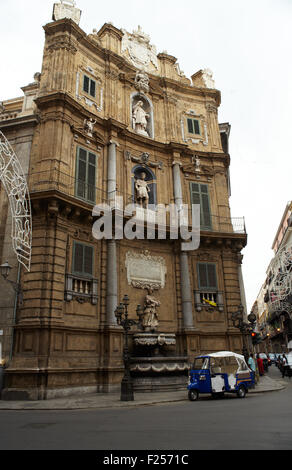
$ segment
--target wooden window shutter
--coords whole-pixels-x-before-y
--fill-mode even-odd
[[[193,120],[195,134],[199,134],[200,136],[200,128],[199,121],[197,120]]]
[[[96,197],[96,163],[97,159],[95,154],[88,152],[84,149],[78,148],[77,152],[76,175],[76,195],[81,198],[93,203],[95,203]]]
[[[211,213],[209,196],[208,185],[196,183],[190,183],[191,197],[191,204],[200,204],[201,223],[202,230],[207,229],[212,229],[212,218]]]
[[[92,276],[93,274],[93,247],[85,245],[84,246],[84,261],[83,270],[84,274]]]
[[[91,80],[90,81],[90,95],[93,97],[97,96],[96,95],[96,85],[95,81]]]
[[[83,245],[75,242],[74,245],[73,264],[73,271],[80,274],[83,273]]]
[[[193,124],[193,120],[188,118],[187,121],[188,128],[188,132],[192,134],[194,133]]]
[[[199,263],[198,266],[198,267],[199,287],[204,289],[208,287],[208,282],[207,273],[206,264]]]
[[[77,176],[76,174],[77,182],[77,196],[83,198],[87,197],[86,196],[86,165],[87,167],[86,160],[86,151],[83,149],[79,148],[77,152]]]
[[[85,74],[84,76],[83,83],[83,91],[86,91],[84,92],[89,93],[89,76],[88,78]]]
[[[81,244],[83,243],[74,242],[73,261],[72,266],[73,264],[73,272],[84,276],[88,276],[93,277],[93,265],[94,249],[92,246]]]
[[[213,290],[211,291],[217,290],[217,285],[216,266],[215,264],[207,263],[198,263],[197,267],[199,288],[205,290]]]
[[[207,264],[208,285],[208,287],[211,289],[217,289],[217,283],[216,268],[215,264]]]

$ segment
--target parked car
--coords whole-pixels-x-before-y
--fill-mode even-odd
[[[276,364],[277,359],[277,355],[274,353],[269,353],[268,356],[271,362],[271,364]]]

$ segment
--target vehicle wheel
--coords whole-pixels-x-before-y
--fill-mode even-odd
[[[189,390],[188,395],[189,400],[192,401],[197,401],[199,397],[199,393],[198,390]]]
[[[242,386],[244,385],[240,386],[237,392],[238,399],[239,398],[245,398],[246,394],[246,390],[244,386]]]

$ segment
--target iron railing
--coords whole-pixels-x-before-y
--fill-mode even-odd
[[[107,204],[113,209],[119,210],[123,211],[126,206],[134,203],[134,198],[133,194],[119,191],[115,191],[111,193],[77,179],[57,169],[50,169],[50,170],[29,174],[29,187],[31,195],[41,192],[57,191],[67,196],[73,197],[93,206],[100,204]],[[210,232],[242,234],[246,234],[245,217],[230,218],[213,215],[208,216],[208,224],[201,224],[200,229],[201,232]],[[136,216],[139,221],[150,224],[171,227],[176,223],[170,211],[164,209],[166,207],[158,205],[146,210],[136,205]],[[192,227],[192,211],[189,209],[183,213],[181,220],[184,226]],[[124,214],[126,218],[135,216],[134,212],[133,214]]]

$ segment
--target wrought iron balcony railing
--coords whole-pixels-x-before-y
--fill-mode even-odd
[[[67,196],[73,197],[90,205],[93,207],[99,204],[108,204],[112,210],[123,211],[126,206],[134,203],[134,195],[125,192],[117,191],[110,193],[97,187],[88,184],[84,181],[76,179],[69,175],[56,169],[29,174],[29,187],[31,195],[42,192],[57,191]],[[233,234],[246,234],[245,217],[230,218],[210,214],[208,218],[208,224],[201,225],[200,232],[228,233]],[[158,205],[148,209],[144,209],[138,206],[135,207],[136,217],[141,223],[171,227],[175,224],[170,211],[165,210],[165,206]],[[184,226],[192,227],[192,212],[189,208],[184,214],[181,220]],[[124,214],[125,218],[134,217],[134,213],[128,216]]]

